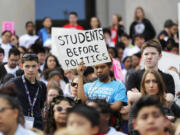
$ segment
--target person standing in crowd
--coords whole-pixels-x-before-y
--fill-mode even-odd
[[[137,7],[135,11],[134,20],[130,26],[130,37],[133,38],[134,36],[134,35],[138,34],[142,34],[146,41],[154,38],[156,34],[155,30],[153,26],[150,21],[146,18],[145,17],[144,9],[141,7]]]
[[[18,98],[17,100],[17,95],[16,91],[17,91],[14,87],[9,85],[5,85],[0,88],[0,124],[1,122],[0,129],[0,135],[1,133],[4,135],[37,135],[37,134],[29,130],[24,128],[24,125],[22,113],[22,109],[20,105]]]
[[[51,39],[51,33],[52,21],[50,17],[45,17],[42,22],[43,28],[41,28],[38,34],[39,38],[42,42],[44,44],[47,40]]]
[[[47,85],[47,81],[49,77],[49,73],[54,70],[57,70],[55,71],[59,72],[60,76],[61,76],[60,83],[61,88],[64,90],[65,86],[68,81],[69,80],[65,77],[64,72],[64,71],[61,67],[61,66],[58,61],[56,57],[57,56],[52,55],[48,55],[50,56],[47,56],[45,60],[44,69],[41,75],[42,77],[43,83],[44,81]]]
[[[19,64],[20,54],[19,50],[15,48],[11,48],[13,49],[10,49],[8,57],[8,62],[6,64],[2,64],[0,67],[1,72],[0,73],[0,77],[1,79],[0,78],[1,82],[2,80],[5,76],[7,74],[14,74],[12,75],[16,76],[16,72],[19,68]]]
[[[134,46],[135,45],[132,45],[130,36],[127,34],[125,33],[120,36],[120,40],[125,46],[123,47],[128,48],[130,47],[130,48]]]
[[[111,41],[114,45],[115,46],[116,46],[119,40],[119,38],[124,32],[125,34],[124,29],[123,22],[122,21],[122,17],[117,14],[115,14],[112,16],[112,20],[111,33]]]
[[[168,122],[168,120],[166,119],[164,110],[162,105],[156,97],[148,96],[144,96],[146,97],[143,97],[139,100],[132,106],[132,110],[130,111],[134,112],[135,118],[133,121],[133,127],[137,130],[140,135],[166,135],[165,132],[166,125]]]
[[[94,70],[94,67],[90,66],[86,67],[86,68],[83,75],[84,75],[84,80],[86,83],[95,81],[96,79],[97,81],[97,76]]]
[[[160,32],[158,36],[158,40],[159,40],[162,46],[163,51],[164,50],[167,49],[168,40],[171,38],[172,34],[171,32],[172,30],[171,31],[172,27],[176,24],[170,19],[169,19],[165,21],[164,25],[164,29]]]
[[[139,98],[142,97],[149,95],[151,95],[158,98],[163,106],[163,108],[167,117],[169,120],[173,120],[176,116],[176,118],[180,116],[179,113],[179,109],[175,102],[170,102],[166,100],[166,98],[165,85],[163,80],[159,72],[155,70],[146,70],[144,74],[143,75],[140,88],[141,92],[141,95],[140,93]],[[132,123],[131,123],[134,118],[134,113],[132,112],[130,112],[129,125],[129,131],[133,132]],[[135,101],[131,100],[133,98],[129,98],[129,107]],[[138,100],[137,96],[136,99],[137,100]]]
[[[137,53],[136,53],[131,56],[132,62],[132,70],[136,70],[134,71],[139,70],[140,70],[140,65],[139,65],[141,57],[141,52]]]
[[[132,55],[140,52],[143,44],[145,41],[145,40],[142,34],[138,34],[133,37],[133,41],[134,47],[128,48],[125,49],[124,52],[123,58],[127,56],[132,56]]]
[[[162,55],[161,52],[162,52],[162,48],[160,43],[156,40],[150,40],[146,42],[145,42],[142,47],[141,49],[142,57],[143,61],[144,59],[144,64],[145,68],[132,73],[131,75],[130,73],[127,83],[127,90],[131,90],[131,92],[136,92],[140,91],[140,83],[143,75],[146,70],[151,69],[157,70],[161,75],[166,86],[166,92],[168,100],[173,100],[173,98],[175,94],[175,88],[174,81],[171,75],[167,74],[163,72],[158,69],[158,63]]]
[[[38,73],[39,66],[40,66],[38,62],[38,57],[34,54],[25,54],[22,59],[22,63],[20,65],[21,69],[24,71],[24,75],[21,76],[11,80],[9,83],[12,83],[16,85],[16,87],[19,91],[18,99],[20,100],[21,105],[23,109],[23,114],[28,117],[30,117],[33,123],[33,127],[37,128],[42,129],[43,125],[42,124],[42,114],[41,112],[44,106],[44,104],[46,100],[46,87],[44,83],[40,81],[37,80],[36,77]]]
[[[85,68],[82,63],[79,65],[77,69],[78,73],[78,98],[79,98],[84,102],[88,99],[92,99],[96,98],[105,99],[108,103],[112,104],[111,105],[112,110],[119,110],[123,104],[123,103],[127,103],[127,100],[126,89],[123,83],[114,80],[112,81],[110,76],[110,72],[109,72],[112,65],[112,64],[110,61],[109,63],[99,64],[95,66],[95,72],[98,78],[96,81],[83,85],[83,73]]]
[[[56,86],[54,86],[50,87],[47,91],[47,105],[51,105],[50,104],[53,99],[54,98],[58,96],[63,96],[63,92],[62,89]]]
[[[27,21],[25,25],[26,30],[26,34],[22,35],[19,39],[19,45],[25,47],[26,49],[30,49],[31,47],[35,42],[38,38],[38,36],[34,34],[35,28],[34,23],[31,21]]]
[[[4,56],[4,49],[0,47],[0,66],[3,62]]]
[[[78,76],[74,76],[74,79],[73,77],[72,82],[68,83],[65,88],[63,92],[64,92],[64,95],[70,97],[75,97],[73,98],[77,97],[78,87]]]
[[[3,62],[7,62],[8,60],[8,58],[9,50],[14,47],[14,46],[10,44],[10,40],[12,35],[10,31],[4,31],[3,33],[2,31],[1,37],[2,35],[2,40],[0,44],[0,46],[3,50],[4,48],[4,57]]]
[[[14,33],[11,37],[11,42],[10,42],[13,46],[17,48],[19,45],[19,36],[15,34]]]
[[[107,46],[108,47],[115,47],[114,43],[111,41],[111,32],[109,28],[103,28],[104,39]]]
[[[123,62],[124,68],[123,70],[122,68],[122,72],[124,80],[124,84],[126,85],[127,77],[127,72],[131,69],[132,65],[132,58],[129,56],[128,56],[124,58],[122,62]]]
[[[46,121],[44,130],[45,130],[47,134],[52,135],[53,135],[56,130],[61,130],[66,127],[67,119],[67,110],[71,108],[74,104],[72,99],[67,97],[62,96],[58,96],[54,98],[53,98],[52,102],[50,102],[49,110],[48,111],[46,117]]]
[[[83,30],[84,28],[78,24],[78,14],[75,12],[70,12],[69,15],[69,23],[63,26],[63,28],[69,28],[74,29]]]
[[[98,111],[100,115],[100,118],[99,123],[100,121],[99,129],[100,127],[99,132],[100,134],[111,135],[125,135],[124,133],[116,131],[117,130],[113,127],[111,127],[110,122],[112,115],[112,111],[110,107],[110,104],[108,103],[104,100],[99,99],[96,99],[92,100],[87,101],[86,105],[87,104],[89,106],[93,107]]]
[[[33,52],[37,55],[39,64],[40,64],[40,67],[39,72],[42,73],[44,67],[45,61],[45,49],[42,45],[42,42],[35,42],[35,44],[33,44],[31,48]]]
[[[87,134],[94,135],[98,135],[99,127],[99,119],[100,117],[98,111],[97,111],[92,107],[91,107],[84,105],[78,105],[74,107],[73,108],[68,110],[67,123],[67,128],[69,129],[76,130],[74,129],[81,130],[88,132],[87,133]]]
[[[99,18],[95,17],[91,17],[90,22],[90,29],[94,29],[102,27],[101,26],[101,24]]]
[[[52,55],[50,55],[46,57],[43,71],[49,70],[50,68],[50,70],[54,69],[59,68],[61,67],[58,61],[56,56]]]

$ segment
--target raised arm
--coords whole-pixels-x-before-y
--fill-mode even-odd
[[[82,62],[78,65],[77,71],[78,73],[78,98],[80,98],[81,99],[83,103],[85,103],[87,99],[87,97],[84,91],[83,82],[83,73],[85,69],[85,67]]]

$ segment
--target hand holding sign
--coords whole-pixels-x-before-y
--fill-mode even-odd
[[[79,65],[82,60],[85,66],[91,66],[99,64],[106,63],[111,61],[107,51],[106,45],[104,39],[103,32],[101,28],[97,29],[83,31],[79,30],[66,29],[62,28],[52,28],[52,52],[58,59],[63,69],[75,69]]]
[[[82,61],[78,66],[77,69],[78,75],[84,76],[83,75],[83,74],[86,68],[83,63]]]

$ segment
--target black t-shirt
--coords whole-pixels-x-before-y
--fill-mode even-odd
[[[27,86],[30,93],[31,100],[32,102],[34,98],[39,87],[39,92],[37,98],[33,111],[34,119],[35,117],[34,127],[41,129],[42,129],[42,114],[41,110],[43,109],[45,101],[46,101],[46,92],[47,94],[46,86],[43,82],[39,81],[37,81],[37,79],[35,84],[32,84],[26,79],[25,78]],[[11,80],[9,83],[13,83],[15,84],[18,91],[18,98],[20,102],[23,109],[23,114],[26,116],[30,115],[30,106],[28,98],[28,94],[27,96],[25,88],[22,78],[23,77],[18,77],[16,78]]]
[[[127,90],[131,90],[133,88],[138,88],[136,89],[140,90],[140,85],[142,77],[145,71],[145,69],[144,69],[131,73],[128,79],[127,84]],[[175,86],[173,78],[170,74],[167,74],[159,70],[158,70],[162,77],[164,81],[166,88],[166,93],[173,93],[171,94],[175,95]]]

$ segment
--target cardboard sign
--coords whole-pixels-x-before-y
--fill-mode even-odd
[[[14,33],[14,22],[6,21],[5,20],[2,24],[2,30],[3,32],[7,30],[8,31],[10,31],[13,35]]]
[[[161,70],[166,71],[172,66],[175,67],[179,72],[180,70],[180,55],[176,55],[171,53],[166,52],[162,52],[162,57],[159,62],[158,65],[158,66]]]
[[[110,62],[111,60],[108,54],[108,53],[104,39],[102,28],[90,30],[76,30],[61,28],[52,28],[52,54],[54,54],[58,59],[61,65],[64,70],[77,68],[77,67],[82,60],[86,67],[87,66],[91,66],[104,63]]]
[[[113,58],[113,63],[114,75],[116,79],[121,81],[122,83],[124,80],[121,67],[120,61],[117,60]]]

